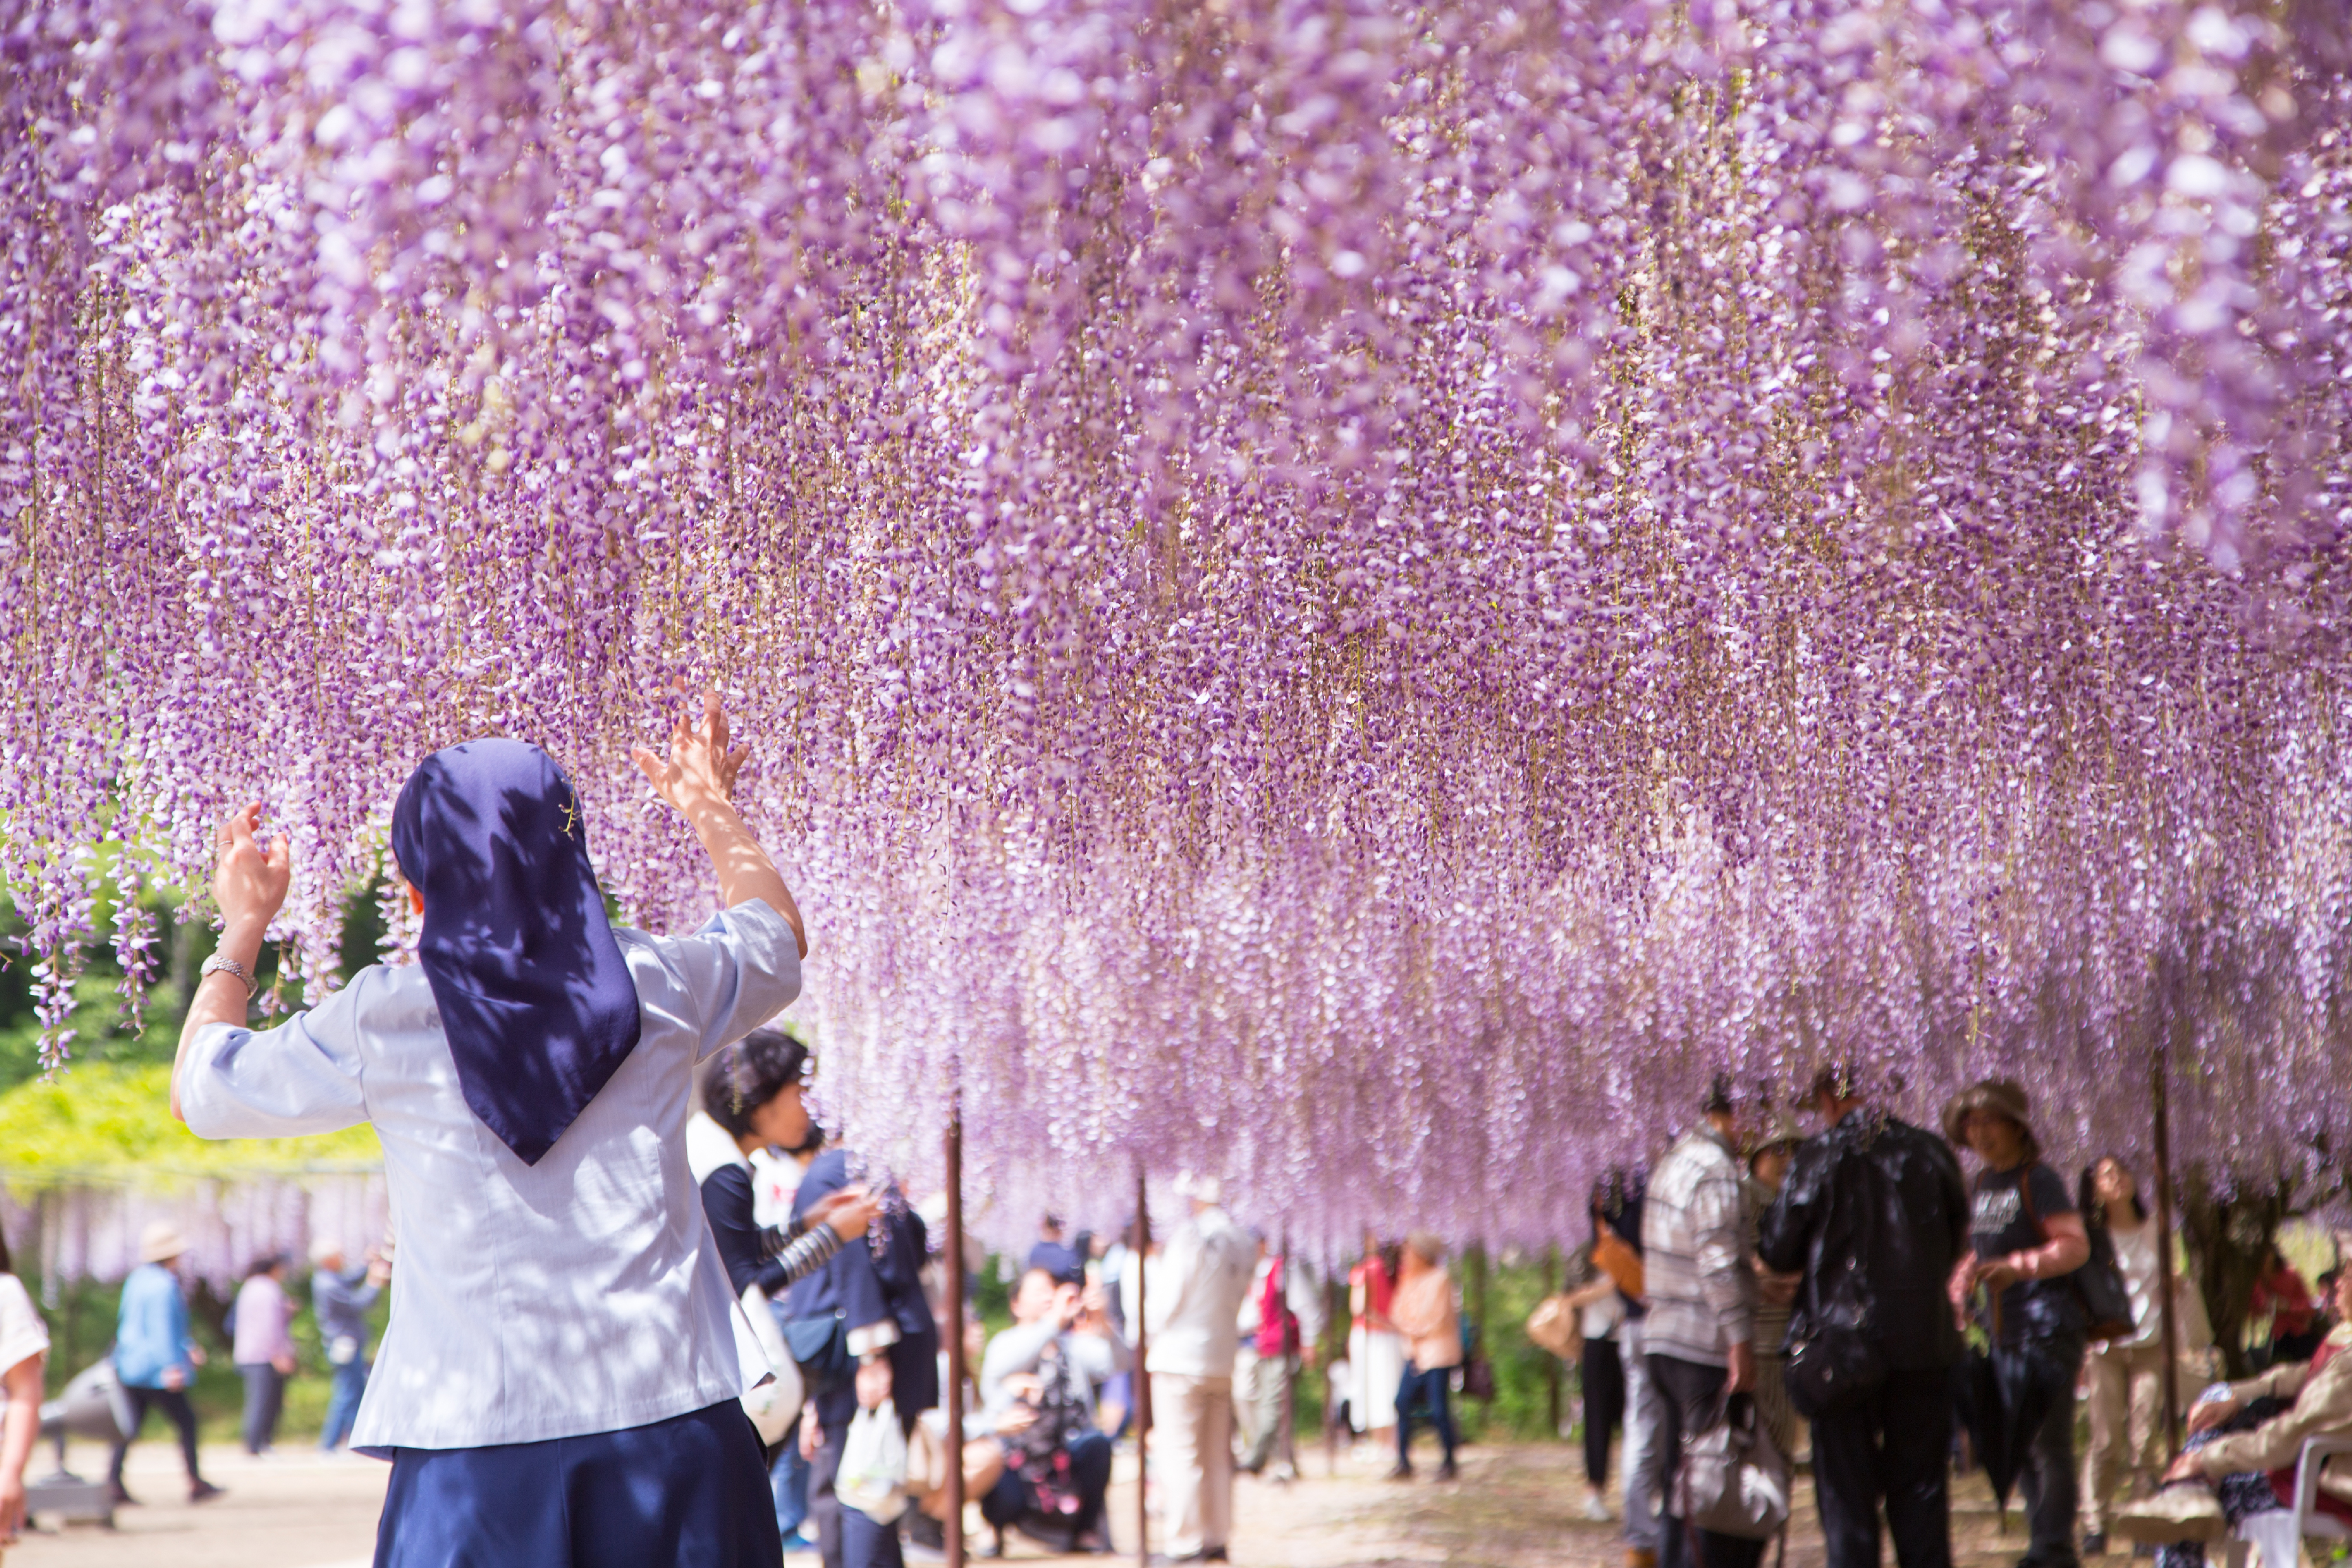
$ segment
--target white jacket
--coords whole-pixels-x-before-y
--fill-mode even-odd
[[[1254,1274],[1256,1243],[1219,1207],[1202,1211],[1179,1229],[1150,1273],[1145,1304],[1149,1339],[1147,1368],[1150,1373],[1214,1378],[1232,1377],[1238,1337],[1236,1317]]]

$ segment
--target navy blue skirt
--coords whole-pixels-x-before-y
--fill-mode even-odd
[[[731,1401],[656,1423],[618,1431],[529,1443],[451,1450],[395,1449],[374,1559],[377,1568],[772,1568],[781,1561],[781,1539],[759,1439],[739,1404]]]

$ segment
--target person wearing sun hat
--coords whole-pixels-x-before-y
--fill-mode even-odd
[[[161,1409],[178,1433],[193,1502],[203,1502],[223,1491],[202,1478],[199,1463],[196,1418],[186,1394],[205,1354],[191,1337],[185,1297],[175,1267],[189,1249],[176,1228],[159,1220],[143,1228],[139,1251],[140,1264],[126,1277],[120,1300],[113,1365],[132,1415],[129,1431],[114,1444],[110,1461],[109,1489],[117,1505],[134,1504],[122,1481],[125,1457],[151,1409]]]
[[[381,1141],[399,1252],[390,1322],[362,1398],[352,1447],[392,1462],[374,1561],[377,1568],[565,1563],[574,1568],[775,1568],[782,1550],[759,1439],[740,1398],[774,1374],[735,1296],[701,1205],[686,1142],[697,1065],[776,1016],[797,994],[806,940],[786,884],[730,801],[739,765],[717,697],[706,696],[701,723],[678,720],[666,758],[633,753],[656,795],[684,816],[709,857],[724,909],[693,934],[666,938],[613,926],[588,849],[582,801],[553,758],[520,740],[479,739],[437,751],[416,766],[391,812],[392,850],[423,918],[416,964],[367,967],[320,1005],[265,1031],[245,1027],[259,942],[288,893],[291,852],[282,837],[263,850],[253,804],[221,826],[214,889],[226,930],[190,1007],[173,1077],[173,1109],[203,1138],[294,1136],[371,1122]]]
[[[2074,1391],[2086,1346],[2087,1321],[2078,1293],[2067,1278],[2091,1257],[2087,1230],[2067,1182],[2042,1159],[2025,1089],[2012,1079],[1982,1079],[1948,1101],[1942,1119],[1946,1137],[1973,1152],[1981,1163],[1971,1187],[1970,1250],[1961,1255],[1948,1289],[1957,1314],[1982,1295],[2000,1409],[1977,1411],[1975,1428],[1980,1455],[2011,1454],[2023,1493],[2031,1532],[2026,1568],[2074,1568],[2081,1559],[2074,1531],[2078,1496],[2074,1448]],[[1996,1492],[2005,1489],[2005,1479],[1995,1474]],[[1998,1442],[1987,1423],[2003,1427]]]

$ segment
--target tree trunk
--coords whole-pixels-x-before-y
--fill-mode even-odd
[[[2205,1166],[2193,1166],[2182,1176],[2179,1226],[2202,1294],[2217,1344],[2221,1348],[2230,1378],[2242,1378],[2252,1373],[2242,1342],[2252,1289],[2282,1222],[2293,1212],[2293,1188],[2282,1180],[2265,1185],[2242,1184],[2226,1198],[2216,1189]]]

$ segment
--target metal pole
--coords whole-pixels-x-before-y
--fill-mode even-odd
[[[1147,1367],[1149,1348],[1147,1289],[1148,1278],[1148,1251],[1150,1235],[1144,1170],[1139,1157],[1135,1171],[1136,1219],[1132,1262],[1136,1269],[1136,1314],[1133,1355],[1138,1484],[1136,1515],[1138,1531],[1137,1558],[1139,1568],[1150,1568],[1148,1492],[1148,1440],[1151,1421],[1150,1384]]]
[[[947,1201],[944,1265],[946,1310],[950,1321],[947,1352],[949,1381],[946,1402],[947,1518],[944,1521],[944,1545],[948,1568],[963,1568],[966,1561],[964,1479],[962,1470],[963,1426],[963,1390],[966,1377],[964,1247],[961,1183],[962,1157],[959,1090],[951,1097],[945,1136]]]
[[[2177,1354],[2178,1343],[2173,1296],[2175,1287],[2171,1217],[2172,1184],[2168,1143],[2168,1037],[2171,1025],[2170,985],[2159,991],[2167,998],[2152,1044],[2151,1078],[2153,1108],[2157,1234],[2156,1240],[2161,1283],[2160,1308],[2164,1427],[2168,1455],[2176,1458],[2180,1450]]]

